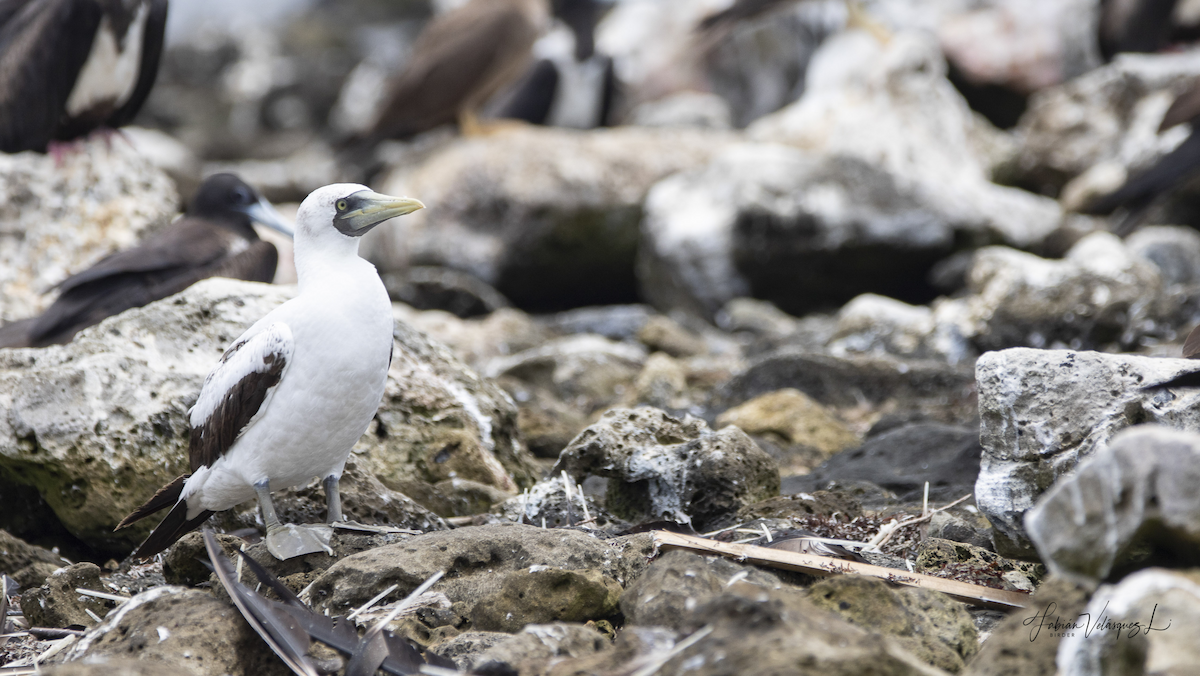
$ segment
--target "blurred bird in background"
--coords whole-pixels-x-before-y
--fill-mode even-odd
[[[41,316],[0,325],[0,347],[39,347],[70,342],[77,332],[119,313],[170,296],[203,279],[216,276],[270,283],[274,276],[278,260],[277,247],[260,239],[252,226],[252,220],[291,236],[293,227],[258,193],[234,174],[215,174],[202,182],[185,215],[134,248],[112,254],[90,268],[72,276],[58,285],[61,294]]]
[[[162,50],[168,4],[167,0],[0,0],[0,151],[11,153],[29,150],[45,152],[51,143],[79,138],[99,128],[116,128],[130,123],[146,99],[154,83]]]

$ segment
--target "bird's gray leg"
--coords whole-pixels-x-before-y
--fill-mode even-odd
[[[333,532],[327,525],[284,525],[280,522],[271,499],[268,481],[265,480],[254,485],[267,533],[265,540],[268,551],[278,559],[285,560],[296,556],[323,551],[332,555],[333,551],[328,545]]]
[[[329,475],[323,481],[327,503],[327,523],[333,524],[342,521],[343,517],[342,513],[339,487],[340,483],[340,477],[333,475]]]
[[[268,531],[278,528],[282,525],[276,513],[270,493],[269,486],[269,480],[264,480],[254,484],[254,489],[257,495],[257,499],[264,523]]]

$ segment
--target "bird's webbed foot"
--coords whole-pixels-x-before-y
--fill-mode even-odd
[[[311,553],[324,552],[332,556],[334,552],[330,546],[333,531],[330,526],[323,524],[280,524],[269,528],[265,539],[268,551],[280,561]]]

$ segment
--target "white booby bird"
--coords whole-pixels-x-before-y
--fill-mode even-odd
[[[61,294],[41,316],[0,325],[0,347],[39,347],[70,342],[77,332],[121,312],[170,296],[205,278],[216,276],[264,282],[274,279],[279,254],[274,245],[259,238],[252,225],[253,221],[292,236],[292,227],[264,198],[234,174],[223,173],[207,177],[198,189],[185,215],[133,248],[110,255],[89,268],[57,284]]]
[[[32,150],[44,153],[51,141],[67,141],[87,134],[99,127],[117,128],[131,122],[149,94],[155,80],[161,55],[168,0],[0,0],[0,151],[10,153]]]
[[[227,349],[217,367],[209,374],[190,413],[190,473],[179,477],[124,519],[118,529],[169,506],[172,510],[133,554],[145,558],[164,549],[212,515],[256,496],[267,530],[267,548],[280,559],[326,549],[331,531],[327,526],[281,525],[269,493],[319,477],[324,480],[330,523],[342,520],[338,483],[351,447],[365,431],[380,404],[391,358],[393,327],[391,302],[374,266],[358,256],[359,237],[383,221],[424,208],[418,200],[385,196],[355,184],[335,184],[315,190],[302,202],[296,221],[295,258],[300,293],[256,322]]]

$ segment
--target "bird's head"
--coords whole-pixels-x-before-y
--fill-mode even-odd
[[[217,173],[204,180],[193,198],[188,210],[188,215],[214,219],[219,222],[233,216],[236,221],[244,217],[290,236],[294,234],[292,225],[264,198],[252,187],[232,173]]]
[[[403,197],[394,197],[377,193],[362,185],[354,184],[334,184],[314,190],[302,203],[297,214],[297,235],[317,241],[351,240],[357,245],[357,239],[376,226],[386,221],[425,208],[419,200]]]

